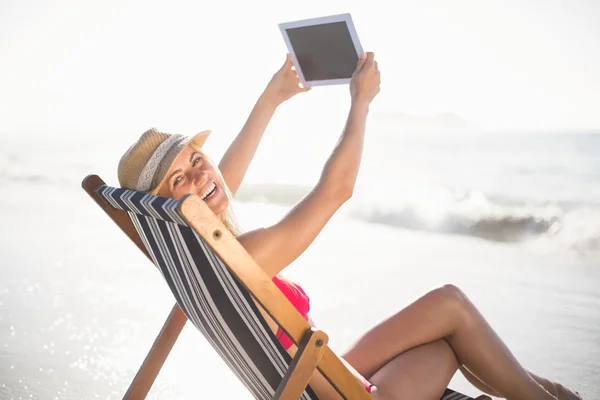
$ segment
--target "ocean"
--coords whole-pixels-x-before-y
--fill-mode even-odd
[[[283,273],[302,284],[311,297],[312,318],[330,335],[333,350],[342,351],[365,330],[434,287],[450,282],[464,289],[526,368],[578,390],[585,399],[600,398],[600,133],[580,132],[544,133],[400,132],[384,120],[377,120],[367,136],[360,175],[353,198],[344,205],[309,249]],[[116,185],[116,163],[128,138],[120,138],[119,147],[111,143],[75,138],[67,142],[48,139],[0,138],[0,256],[0,399],[121,399],[174,302],[158,273],[78,186],[86,174],[97,173],[110,184]],[[247,230],[275,222],[310,189],[336,137],[329,137],[318,147],[314,140],[290,144],[290,136],[271,136],[257,157],[256,166],[234,201],[241,226]],[[246,392],[198,333],[187,326],[152,389],[149,399],[247,398]],[[478,394],[459,374],[450,385],[469,394]],[[292,154],[272,150],[293,148]]]

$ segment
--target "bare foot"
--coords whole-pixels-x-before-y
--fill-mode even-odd
[[[557,392],[553,393],[559,400],[583,400],[581,396],[580,396],[578,392],[574,392],[559,383],[554,383],[554,384],[556,391]]]

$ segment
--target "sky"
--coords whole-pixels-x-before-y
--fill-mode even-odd
[[[0,0],[0,134],[4,136],[100,136],[131,139],[152,125],[169,132],[193,133],[206,129],[238,131],[268,80],[284,61],[286,49],[277,25],[281,22],[351,12],[363,49],[374,52],[382,74],[382,89],[371,109],[373,115],[407,114],[428,117],[452,113],[484,130],[542,131],[553,130],[600,130],[600,2],[595,0],[559,1],[484,1],[480,0],[374,1],[345,0],[292,2],[257,0],[251,2],[110,0],[100,2],[65,0]],[[284,104],[274,123],[277,128],[291,129],[303,120],[303,135],[317,134],[315,130],[335,128],[349,106],[348,86],[318,87]]]

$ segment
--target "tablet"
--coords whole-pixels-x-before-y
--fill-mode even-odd
[[[350,14],[337,15],[283,23],[279,24],[280,29],[303,87],[343,84],[349,83],[354,72],[359,58],[363,51],[354,26]]]

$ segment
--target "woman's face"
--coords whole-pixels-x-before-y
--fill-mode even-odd
[[[217,171],[217,167],[202,153],[195,150],[187,145],[184,150],[177,157],[168,172],[164,181],[157,194],[164,197],[172,198],[178,200],[187,194],[191,194],[198,195],[210,208],[218,216],[227,208],[229,201],[224,185],[220,179]]]

